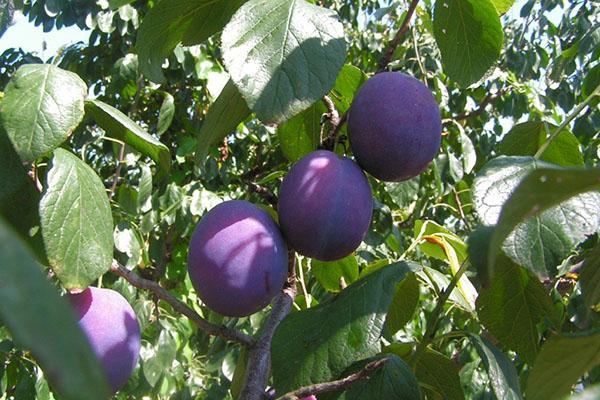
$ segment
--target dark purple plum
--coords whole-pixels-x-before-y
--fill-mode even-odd
[[[113,393],[119,390],[128,380],[138,361],[141,342],[140,328],[134,310],[122,295],[113,290],[91,287],[78,294],[70,294],[69,299],[79,317],[79,325],[86,335],[94,352],[99,359]]]
[[[300,160],[293,166],[283,181],[280,192],[278,209],[280,225],[285,237],[293,248],[303,255],[323,261],[333,261],[347,256],[359,246],[369,228],[372,214],[373,204],[371,189],[364,173],[352,160],[337,155],[330,151],[320,150],[311,153]]]
[[[371,77],[361,88],[357,94],[349,111],[348,126],[350,144],[357,161],[363,169],[378,179],[386,181],[403,181],[416,176],[423,172],[439,151],[442,127],[439,107],[431,91],[422,83],[413,77],[397,72],[384,72]]]
[[[225,316],[240,317],[252,314],[264,308],[282,288],[287,278],[288,264],[286,245],[276,223],[265,211],[246,201],[233,200],[221,203],[209,211],[197,225],[191,239],[188,256],[188,269],[192,283],[202,301],[211,309]]]

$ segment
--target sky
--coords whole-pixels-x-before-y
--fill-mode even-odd
[[[13,25],[11,25],[0,39],[0,54],[9,48],[16,47],[20,47],[29,52],[34,52],[44,60],[54,55],[61,46],[83,41],[87,43],[91,30],[82,31],[78,27],[74,26],[48,32],[43,32],[42,26],[37,27],[24,16],[20,12],[16,12],[14,18]],[[45,41],[46,45],[46,50],[43,49]]]

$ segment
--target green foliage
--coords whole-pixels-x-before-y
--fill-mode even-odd
[[[429,0],[416,2],[414,15],[395,41],[412,0],[234,0],[72,1],[60,0],[0,1],[0,36],[17,10],[45,32],[76,26],[90,33],[89,40],[63,47],[55,54],[9,49],[0,55],[0,208],[4,261],[0,265],[0,399],[104,398],[97,367],[57,292],[94,284],[121,292],[135,309],[143,333],[140,363],[116,399],[240,399],[253,350],[207,334],[165,301],[107,271],[114,260],[144,279],[152,280],[208,321],[259,338],[269,328],[271,307],[243,319],[224,318],[200,302],[187,276],[188,243],[195,225],[214,206],[228,199],[245,199],[274,215],[280,183],[295,161],[318,148],[329,148],[352,159],[352,150],[343,121],[358,90],[391,50],[388,69],[412,75],[429,87],[440,106],[444,128],[440,152],[426,171],[407,182],[385,183],[369,177],[374,199],[372,224],[360,247],[346,259],[325,263],[296,255],[297,294],[290,313],[275,332],[266,385],[274,385],[279,395],[306,384],[343,378],[369,361],[393,354],[386,366],[342,391],[318,395],[319,399],[336,398],[510,399],[535,398],[597,398],[599,311],[600,145],[598,1]]]

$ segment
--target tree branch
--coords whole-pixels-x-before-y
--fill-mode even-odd
[[[332,126],[332,128],[327,137],[323,139],[320,148],[329,150],[334,151],[339,139],[339,133],[342,127],[346,123],[347,117],[347,113],[346,113],[340,117],[339,113],[330,97],[326,95],[322,98],[323,102],[327,108],[328,112],[326,115]]]
[[[220,325],[212,324],[203,318],[191,308],[187,305],[174,297],[157,283],[153,281],[142,278],[131,272],[115,261],[111,267],[111,272],[123,278],[135,287],[152,292],[158,298],[170,304],[175,310],[189,318],[197,327],[208,335],[217,336],[230,341],[236,342],[251,348],[255,343],[254,339],[248,335],[233,329]]]
[[[262,328],[261,336],[255,346],[251,348],[248,359],[244,386],[240,395],[240,400],[263,400],[265,389],[267,385],[270,370],[271,352],[271,343],[276,329],[280,323],[289,313],[296,295],[296,277],[295,273],[296,259],[296,255],[293,250],[289,250],[289,275],[288,280],[281,293],[273,300],[271,312]]]
[[[408,10],[405,18],[400,28],[390,43],[384,55],[380,61],[378,68],[378,72],[382,72],[386,69],[388,65],[392,60],[394,53],[396,49],[403,39],[404,36],[408,30],[410,22],[418,4],[419,0],[412,0]]]
[[[388,360],[387,358],[382,358],[369,363],[360,371],[339,380],[307,386],[288,393],[278,398],[277,400],[296,400],[313,395],[317,395],[330,392],[343,390],[355,383],[368,377],[377,370],[385,365]]]
[[[508,88],[504,88],[499,90],[496,94],[488,94],[475,110],[469,112],[465,112],[448,119],[444,119],[442,122],[445,124],[452,123],[453,119],[455,121],[465,120],[483,114],[487,105],[491,104],[497,100],[508,91]]]

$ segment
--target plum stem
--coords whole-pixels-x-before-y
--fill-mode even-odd
[[[322,99],[328,111],[326,115],[332,126],[332,128],[326,138],[322,139],[321,148],[327,149],[335,152],[339,139],[339,134],[343,126],[346,122],[347,118],[347,113],[345,113],[341,116],[336,108],[334,103],[332,99],[326,94]]]
[[[272,309],[264,325],[261,330],[262,331],[257,343],[250,350],[247,366],[244,386],[239,398],[241,400],[263,400],[265,389],[267,384],[270,371],[271,349],[271,343],[276,329],[280,323],[290,312],[297,292],[295,266],[296,268],[296,256],[295,251],[289,249],[289,273],[288,280],[281,293],[276,296],[272,303]]]
[[[402,41],[404,36],[408,30],[410,22],[418,4],[419,0],[412,0],[405,17],[402,23],[400,28],[390,43],[384,55],[380,61],[379,64],[378,72],[382,72],[386,70],[388,65],[392,60],[394,54],[398,46]]]
[[[252,347],[255,345],[255,341],[252,337],[241,332],[221,325],[217,325],[209,322],[203,318],[185,303],[177,299],[173,296],[156,282],[142,278],[128,270],[114,260],[110,271],[121,277],[135,287],[152,292],[155,296],[171,305],[173,309],[189,318],[199,329],[210,335],[219,337],[223,339],[239,343],[245,346]]]
[[[313,395],[317,395],[330,392],[343,390],[355,383],[368,377],[380,368],[384,366],[388,359],[384,357],[368,363],[359,371],[336,381],[321,383],[307,386],[288,393],[278,398],[277,400],[296,400]]]

